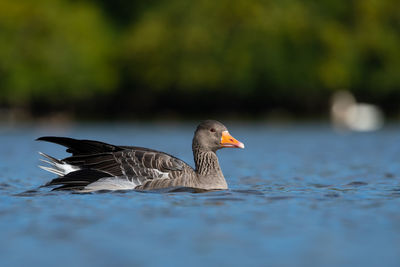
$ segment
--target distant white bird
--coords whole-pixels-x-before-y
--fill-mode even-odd
[[[331,114],[331,118],[333,125],[336,130],[343,131],[374,131],[380,129],[383,125],[384,121],[384,117],[382,112],[379,107],[371,104],[363,103],[357,103],[355,98],[350,92],[346,91],[339,91],[333,95],[332,99]]]

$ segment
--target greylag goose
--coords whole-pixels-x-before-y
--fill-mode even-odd
[[[180,187],[187,187],[206,190],[228,189],[228,187],[217,158],[216,151],[221,148],[227,147],[238,148],[244,148],[244,144],[232,137],[225,126],[220,121],[208,120],[199,124],[194,134],[192,144],[195,166],[195,170],[183,161],[166,153],[151,149],[132,146],[118,146],[91,140],[80,140],[63,137],[41,137],[36,140],[54,143],[67,147],[67,152],[72,153],[72,156],[59,160],[43,153],[39,152],[47,160],[41,159],[50,166],[38,166],[45,170],[59,175],[44,186],[57,186],[52,190],[73,190],[83,192],[88,192],[100,190],[125,190],[130,189],[143,190]]]

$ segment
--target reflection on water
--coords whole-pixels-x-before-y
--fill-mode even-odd
[[[81,194],[65,192],[55,192],[39,187],[53,177],[37,168],[39,150],[61,157],[66,155],[62,148],[52,145],[34,142],[35,137],[45,134],[53,134],[96,139],[118,144],[134,144],[163,150],[192,163],[191,143],[193,125],[117,125],[100,125],[80,126],[54,133],[31,127],[2,130],[0,142],[4,152],[0,155],[0,235],[8,244],[0,247],[0,255],[3,265],[11,266],[32,264],[43,265],[88,265],[189,265],[278,266],[336,266],[340,265],[397,266],[400,261],[399,245],[400,227],[400,168],[398,162],[400,151],[400,126],[390,126],[373,133],[337,135],[327,126],[319,125],[295,126],[282,128],[259,125],[243,125],[227,123],[232,133],[246,143],[246,149],[241,151],[225,149],[219,152],[220,162],[230,187],[227,191],[201,191],[190,188],[177,188],[152,191],[104,191]]]

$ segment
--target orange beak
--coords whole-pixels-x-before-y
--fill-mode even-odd
[[[222,147],[226,147],[241,148],[243,149],[244,148],[244,144],[237,140],[233,137],[230,135],[228,131],[223,131],[222,134],[221,141],[220,143]]]

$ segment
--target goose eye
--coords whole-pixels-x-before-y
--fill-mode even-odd
[[[211,127],[210,132],[216,132],[216,131],[213,127],[212,129]]]

